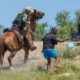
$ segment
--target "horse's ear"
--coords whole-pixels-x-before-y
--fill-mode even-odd
[[[35,8],[34,11],[35,14],[37,12]]]

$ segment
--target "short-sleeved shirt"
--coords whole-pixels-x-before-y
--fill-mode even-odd
[[[49,33],[47,34],[43,37],[43,49],[50,48],[54,48],[54,47],[57,43],[57,39],[56,41],[57,35],[52,33]]]

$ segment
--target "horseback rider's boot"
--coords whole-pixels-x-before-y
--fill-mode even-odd
[[[35,46],[34,45],[32,37],[29,31],[25,34],[25,36],[29,44],[31,51],[35,50],[37,47]]]

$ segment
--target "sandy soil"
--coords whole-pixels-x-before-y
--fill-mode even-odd
[[[37,45],[37,49],[34,51],[30,51],[29,58],[28,62],[24,65],[24,50],[22,50],[18,51],[16,55],[13,59],[12,61],[14,69],[15,70],[21,70],[25,69],[23,70],[28,70],[32,68],[37,68],[39,66],[44,66],[46,63],[46,61],[43,56],[42,49],[42,42],[38,41],[33,43],[35,44],[36,47]],[[4,57],[4,61],[3,68],[5,70],[10,70],[7,58],[8,57],[10,53],[8,52],[6,52]],[[62,43],[59,43],[56,47],[59,51],[59,49],[64,50],[62,49],[66,48],[66,42]],[[79,46],[79,48],[80,48],[80,47]]]
[[[31,51],[29,52],[30,54],[29,55],[29,59],[27,63],[25,65],[24,62],[24,50],[22,50],[18,51],[16,55],[13,59],[12,61],[14,69],[17,70],[17,69],[20,70],[26,69],[27,70],[31,68],[35,68],[39,66],[40,65],[44,65],[46,61],[45,60],[42,53],[42,42],[34,42],[35,46],[37,46],[37,49],[35,51]],[[5,53],[4,60],[3,69],[5,70],[9,70],[9,64],[7,58],[8,57],[10,53],[8,51]]]

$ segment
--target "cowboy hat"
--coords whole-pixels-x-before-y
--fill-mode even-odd
[[[32,12],[34,12],[33,8],[31,7],[28,7],[24,8],[24,10],[28,10]]]

